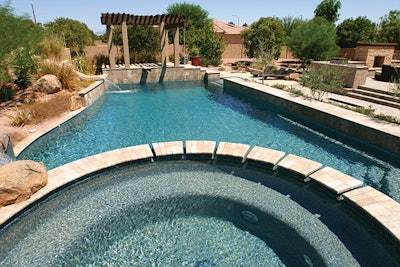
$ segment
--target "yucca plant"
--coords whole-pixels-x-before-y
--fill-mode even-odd
[[[15,115],[13,115],[5,114],[5,116],[11,120],[11,125],[13,126],[17,126],[17,127],[25,125],[32,117],[31,111],[28,109],[24,109],[22,110],[17,110]]]

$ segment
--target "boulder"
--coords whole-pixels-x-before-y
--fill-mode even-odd
[[[0,153],[0,166],[2,166],[12,162],[16,160],[12,158],[11,157],[4,153]]]
[[[0,131],[0,153],[6,153],[10,140],[10,138],[8,134],[4,133],[1,133]]]
[[[18,160],[20,161],[15,161],[0,167],[0,207],[20,202],[28,199],[36,192],[47,184],[48,178],[48,174],[46,168],[43,163],[41,163],[29,160]]]
[[[84,101],[82,97],[78,95],[74,95],[70,97],[70,110],[74,111],[75,110],[82,108],[84,105]]]
[[[59,92],[62,88],[62,86],[61,82],[58,77],[54,76],[56,75],[46,74],[48,75],[45,75],[35,82],[33,86],[33,90],[47,94],[53,94]]]

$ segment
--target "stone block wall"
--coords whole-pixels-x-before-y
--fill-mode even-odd
[[[116,84],[121,83],[130,83],[161,82],[166,81],[181,80],[200,80],[204,79],[205,71],[200,68],[196,67],[171,67],[163,68],[160,67],[156,68],[149,68],[144,69],[140,68],[122,69],[104,69],[102,73],[107,74],[107,79]]]
[[[392,58],[393,60],[394,51],[396,44],[388,43],[368,43],[366,44],[361,44],[357,45],[354,56],[354,60],[365,61],[367,66],[370,68],[376,67],[380,67],[384,64],[391,64]],[[383,57],[383,60],[379,64],[379,66],[374,66],[374,62],[376,57]]]
[[[79,92],[79,96],[83,99],[83,104],[84,106],[88,106],[90,105],[103,95],[106,89],[106,86],[104,81],[96,81],[94,84],[84,89]]]
[[[343,71],[344,75],[343,77],[345,86],[351,88],[358,88],[358,86],[363,85],[365,84],[366,80],[366,79],[369,75],[367,66],[356,65],[352,64],[333,64],[329,62],[316,61],[314,62],[313,62],[311,66],[318,66],[323,65],[328,66],[332,68],[336,68],[341,70],[339,71]]]

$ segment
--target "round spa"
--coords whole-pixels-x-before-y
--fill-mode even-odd
[[[285,266],[358,266],[359,262],[337,236],[314,214],[292,200],[292,196],[278,192],[281,186],[301,202],[315,202],[302,193],[297,193],[299,188],[285,180],[265,173],[207,162],[184,160],[170,160],[148,163],[132,163],[110,168],[83,178],[60,190],[19,216],[1,230],[0,266]],[[265,185],[273,180],[276,188],[272,189]]]

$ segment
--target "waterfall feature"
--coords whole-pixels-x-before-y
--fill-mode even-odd
[[[121,91],[122,89],[120,87],[109,80],[107,79],[105,79],[105,85],[108,91]]]

